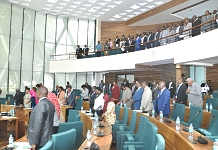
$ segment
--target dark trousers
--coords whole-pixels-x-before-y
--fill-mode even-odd
[[[101,56],[101,52],[96,52],[97,57],[100,57]]]
[[[43,146],[36,145],[36,150],[38,150],[42,148]]]
[[[58,132],[58,126],[53,126],[53,134],[59,133]]]

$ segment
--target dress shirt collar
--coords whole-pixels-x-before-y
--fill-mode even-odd
[[[161,94],[166,88],[165,86],[161,91]]]
[[[138,91],[141,87],[141,86],[136,90]]]
[[[39,99],[39,102],[43,99],[47,97],[43,97]]]

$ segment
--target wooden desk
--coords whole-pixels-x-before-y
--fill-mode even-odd
[[[15,135],[14,139],[17,140],[18,138],[18,119],[20,118],[16,117],[1,117],[0,120],[0,131],[8,131],[13,130],[15,131]]]
[[[17,107],[13,105],[7,105],[1,104],[1,112],[9,112],[10,110],[11,109]]]
[[[100,148],[100,150],[110,150],[112,141],[112,134],[109,133],[112,133],[112,128],[110,127],[106,127],[109,126],[107,122],[104,123],[104,124],[106,128],[103,128],[101,131],[107,136],[99,138],[100,137],[95,136],[92,134],[92,140],[91,138],[92,143],[96,138],[97,140],[95,142]],[[81,121],[85,122],[84,123],[83,132],[83,136],[86,137],[87,129],[90,130],[91,128],[91,133],[92,131],[93,122],[90,117],[85,114],[81,112],[80,111],[81,117]],[[80,150],[84,150],[84,148],[87,148],[87,140],[85,140],[79,149]],[[106,134],[111,134],[109,135]],[[97,139],[98,137],[99,139]]]
[[[66,122],[66,116],[67,118],[66,114],[66,110],[70,108],[71,108],[73,107],[68,105],[66,106],[61,106],[61,111],[65,119]]]

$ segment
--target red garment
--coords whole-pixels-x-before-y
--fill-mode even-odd
[[[112,87],[112,98],[119,100],[120,94],[120,90],[118,86],[116,85]]]
[[[49,101],[50,101],[54,104],[55,108],[56,111],[59,117],[60,117],[60,111],[61,113],[60,104],[58,101],[58,98],[57,97],[54,93],[50,92],[49,92],[47,97]]]
[[[105,104],[104,102],[103,112],[104,114],[107,110],[108,103],[112,101],[109,95],[107,94],[106,93],[103,97],[104,100],[106,100]]]

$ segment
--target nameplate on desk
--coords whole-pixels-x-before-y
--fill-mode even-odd
[[[31,148],[31,147],[28,142],[16,142],[12,144],[13,148],[13,150],[17,150],[15,149],[20,150],[30,150]],[[10,146],[9,144],[8,146]]]
[[[4,116],[2,116],[2,118],[7,119],[13,119],[17,117]]]

